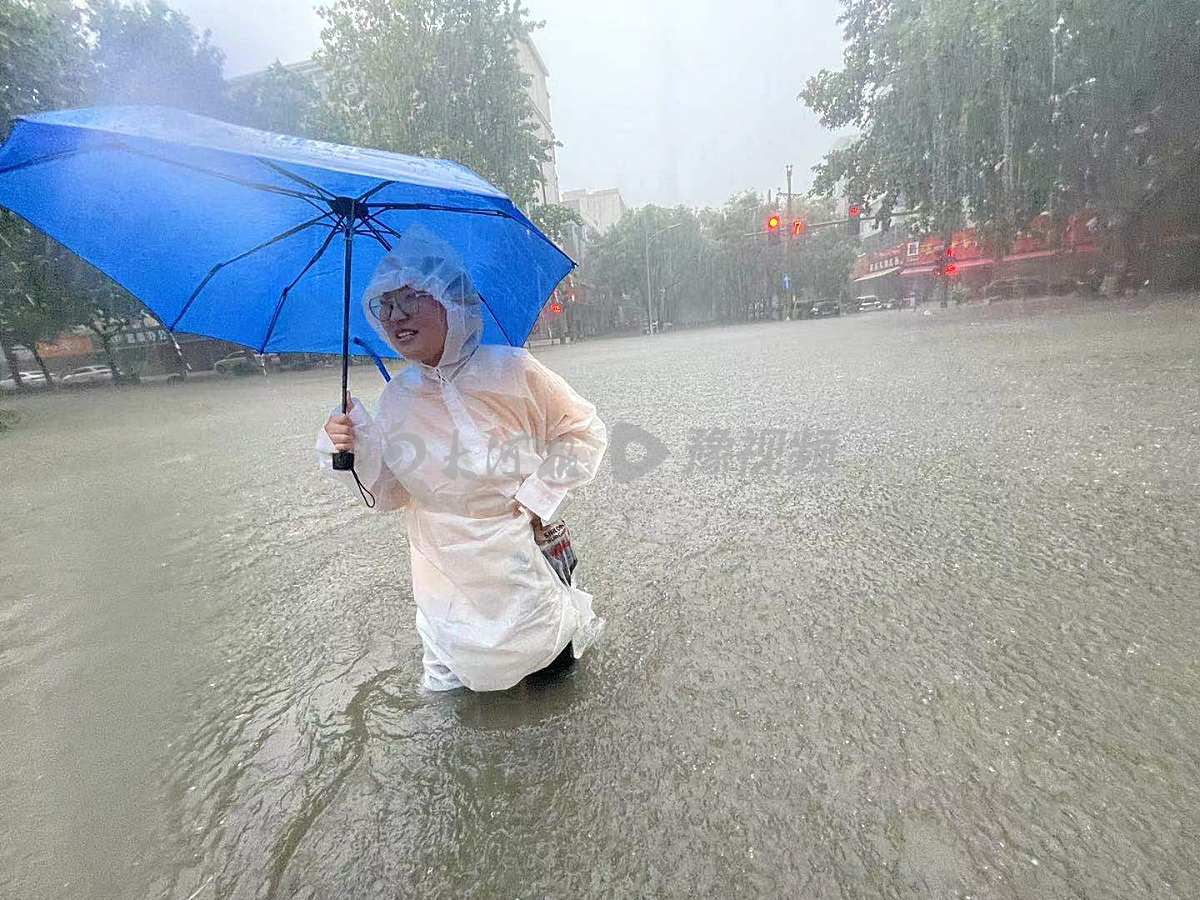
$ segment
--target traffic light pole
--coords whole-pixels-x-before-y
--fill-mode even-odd
[[[795,282],[791,259],[791,246],[794,235],[789,235],[789,239],[785,247],[784,269],[787,274],[787,284],[785,288],[785,301],[787,305],[787,314],[786,318],[790,318],[792,310],[795,305],[795,292],[793,286]],[[786,165],[787,194],[786,213],[789,228],[794,228],[792,213],[793,208],[792,177],[793,167],[791,163]]]

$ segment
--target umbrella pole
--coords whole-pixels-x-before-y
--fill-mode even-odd
[[[342,366],[341,374],[342,408],[343,415],[349,414],[349,394],[348,389],[351,293],[352,289],[352,253],[356,210],[354,200],[349,200],[349,209],[343,212],[344,232],[344,273],[343,318]],[[351,450],[333,453],[332,464],[333,469],[339,471],[352,471],[354,466],[354,454]]]

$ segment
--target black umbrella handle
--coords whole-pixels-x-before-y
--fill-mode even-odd
[[[357,213],[355,200],[345,197],[347,208],[338,211],[342,219],[344,238],[343,332],[341,382],[341,400],[343,415],[349,415],[349,397],[348,384],[349,368],[350,316],[352,283],[352,256],[355,218]],[[332,463],[333,469],[337,471],[354,471],[354,453],[350,451],[341,451],[333,454]]]

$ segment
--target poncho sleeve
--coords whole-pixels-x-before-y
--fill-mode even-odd
[[[355,432],[355,472],[362,483],[376,498],[375,511],[390,511],[404,508],[409,502],[409,494],[383,462],[383,435],[385,431],[373,418],[360,401],[356,399],[349,413]],[[322,472],[338,481],[342,481],[357,494],[358,489],[354,479],[354,472],[333,470],[332,465],[332,455],[336,449],[323,427],[319,432],[315,447]],[[332,412],[337,413],[341,412],[340,407]]]
[[[513,498],[545,522],[553,521],[567,493],[572,489],[588,483],[595,477],[607,445],[607,432],[593,405],[581,397],[559,376],[532,357],[527,357],[526,381],[535,410],[534,418],[544,430],[539,437],[544,447],[543,460],[537,470],[523,481]]]

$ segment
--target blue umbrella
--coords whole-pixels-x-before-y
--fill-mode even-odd
[[[377,357],[398,356],[371,328],[353,294],[404,230],[418,222],[459,251],[484,307],[483,343],[523,345],[548,297],[574,264],[495,187],[460,164],[281,136],[159,107],[105,107],[49,113],[18,118],[0,152],[0,202],[105,273],[142,301],[169,330],[212,336],[265,352],[341,353],[344,399],[351,341]],[[353,457],[334,460],[338,468],[350,468]]]

